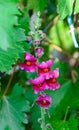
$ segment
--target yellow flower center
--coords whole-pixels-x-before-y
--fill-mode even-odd
[[[43,100],[43,104],[46,104],[46,100]]]
[[[46,68],[45,67],[44,72],[48,72],[49,70],[50,69]]]
[[[54,78],[53,77],[51,81],[54,83],[56,82],[56,79]]]
[[[30,61],[26,61],[25,64],[29,66],[31,63]]]

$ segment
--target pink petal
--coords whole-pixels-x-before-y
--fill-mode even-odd
[[[51,90],[55,90],[59,88],[60,88],[60,84],[57,82],[53,84],[49,84],[49,89]]]
[[[20,69],[24,70],[23,69],[25,68],[25,64],[23,63],[21,64],[20,65]]]
[[[53,61],[52,60],[48,60],[48,61],[40,63],[39,63],[36,65],[40,68],[50,68],[53,63]]]
[[[42,76],[40,76],[34,79],[30,79],[29,82],[33,84],[40,84],[44,82],[44,77]]]
[[[25,52],[24,55],[25,60],[36,61],[36,58],[34,56],[27,52]]]
[[[51,97],[47,94],[42,94],[38,96],[36,102],[40,107],[47,108],[49,107],[52,101]],[[46,103],[42,102],[45,101],[46,101]]]
[[[59,69],[57,67],[55,70],[50,72],[50,74],[49,74],[51,78],[53,77],[54,78],[58,78],[59,74]]]

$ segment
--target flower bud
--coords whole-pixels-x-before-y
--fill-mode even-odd
[[[34,43],[37,47],[40,43],[40,40],[36,40],[35,42],[34,40]]]
[[[38,58],[42,57],[42,56],[44,53],[44,49],[41,47],[39,47],[35,49],[35,54],[37,58],[38,56]]]

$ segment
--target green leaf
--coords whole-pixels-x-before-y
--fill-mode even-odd
[[[19,28],[20,25],[18,23],[18,18],[20,14],[20,12],[17,7],[17,5],[19,1],[20,0],[8,0],[4,1],[0,0],[0,13],[1,11],[0,16],[0,70],[1,72],[5,72],[7,73],[9,72],[11,68],[16,62],[25,51],[29,48],[27,43],[26,43],[22,41],[26,41],[25,30],[20,27]],[[15,27],[14,25],[19,25],[19,26]]]
[[[12,47],[8,48],[8,50],[6,51],[2,51],[4,50],[0,49],[0,71],[3,72],[9,73],[9,72],[12,67],[12,65],[14,65],[17,61],[17,60],[22,57],[19,55],[22,55],[24,56],[24,52],[28,50],[29,49],[29,45],[28,44],[23,42],[24,43],[20,42],[22,43],[17,43]],[[19,40],[18,38],[17,40]]]
[[[66,16],[71,15],[73,10],[73,6],[74,0],[63,0],[63,3],[62,0],[58,0],[58,12],[60,16],[60,19],[64,19]],[[76,0],[76,2],[74,12],[75,14],[79,12],[79,0]]]
[[[63,0],[63,3],[62,0],[58,0],[58,12],[60,15],[60,19],[64,19],[67,15],[71,15],[72,13],[73,4],[74,0]]]
[[[77,112],[77,108],[79,108],[79,86],[78,88],[79,84],[79,80],[76,84],[71,83],[73,82],[67,84],[67,82],[66,85],[68,86],[65,86],[65,90],[66,88],[67,87],[68,87],[67,91],[61,101],[59,102],[57,108],[56,106],[56,110],[55,108],[53,114],[52,112],[52,108],[51,111],[52,114],[51,117],[50,121],[52,125],[54,128],[54,129],[58,130],[62,130],[62,128],[66,128],[65,127],[63,123],[66,112],[68,111],[67,115],[66,116],[65,123],[69,129],[70,130],[73,128],[74,130],[78,130],[79,122],[77,118],[78,118],[77,115],[78,117]],[[64,86],[65,84],[63,84],[63,88]],[[62,92],[64,92],[64,88],[63,90]],[[61,96],[62,94],[60,91]],[[58,94],[59,98],[60,98],[60,97]]]
[[[46,5],[47,0],[32,0],[34,1],[28,0],[27,4],[27,8],[28,10],[33,9],[35,12],[40,11],[42,12],[44,9]]]
[[[78,130],[78,127],[79,123],[77,119],[72,115],[71,115],[67,121],[63,120],[53,119],[52,125],[55,130],[64,130],[62,129],[67,130]]]
[[[66,121],[61,121],[59,124],[59,126],[57,126],[56,130],[69,130],[69,129],[68,125]]]
[[[55,23],[55,27],[54,25],[50,30],[49,36],[52,41],[59,46],[65,50],[70,51],[72,51],[74,45],[72,39],[71,34],[69,32],[69,28],[67,24],[63,21],[59,20],[57,23],[56,25]]]
[[[68,122],[69,126],[69,130],[73,130],[71,129],[75,130],[78,130],[79,123],[77,119],[73,116],[70,116],[70,118]]]
[[[79,0],[76,0],[75,8],[74,13],[78,13],[79,11]]]
[[[25,113],[25,112],[29,112],[30,108],[29,106],[29,102],[26,100],[25,96],[25,92],[23,88],[17,84],[16,84],[13,89],[11,94],[8,96],[4,96],[0,101],[0,130],[24,130],[23,122],[24,123],[28,123],[27,116]]]
[[[17,27],[15,31],[14,36],[16,42],[20,42],[26,40],[26,36],[24,35],[25,31],[24,29],[20,28]]]
[[[53,92],[51,91],[49,91],[49,93],[53,99],[53,102],[51,107],[50,108],[51,113],[53,113],[57,108],[60,104],[61,102],[64,98],[66,94],[69,90],[71,86],[71,81],[68,81],[66,82],[60,87],[61,88]],[[60,83],[60,85],[61,85],[61,84]]]
[[[20,15],[22,16],[20,17],[18,22],[19,22],[21,29],[22,27],[25,31],[25,34],[28,35],[29,30],[30,32],[29,25],[29,20],[30,20],[28,12],[25,10],[26,11],[22,14],[24,15]]]
[[[16,6],[17,2],[18,1],[12,0],[5,0],[7,1],[0,0],[0,13],[1,11],[0,16],[0,48],[4,49],[2,50],[7,50],[8,47],[12,46],[15,42],[14,38],[14,34],[15,28],[12,26],[17,25],[18,21],[17,23],[17,16],[15,16],[20,14],[20,13],[17,8]]]

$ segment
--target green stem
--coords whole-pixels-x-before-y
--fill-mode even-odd
[[[46,130],[45,121],[45,109],[43,108],[41,108],[41,112],[42,124],[41,123],[42,130]]]
[[[14,74],[15,68],[14,66],[13,71],[12,75],[11,75],[7,85],[6,88],[3,93],[2,97],[7,94],[8,91],[12,81]]]
[[[64,117],[64,121],[66,121],[67,116],[70,108],[70,106],[68,106]]]

